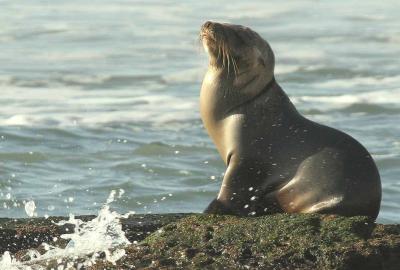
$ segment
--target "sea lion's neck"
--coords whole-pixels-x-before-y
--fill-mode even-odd
[[[262,96],[263,100],[268,100],[268,105],[263,107],[267,110],[266,113],[272,116],[277,113],[281,114],[287,114],[291,116],[296,116],[302,117],[293,104],[290,100],[288,96],[276,81],[274,80],[268,87],[267,89],[263,90],[262,94],[258,97]]]
[[[258,114],[260,109],[263,113],[264,117],[264,121],[266,121],[272,126],[277,126],[285,128],[295,124],[302,123],[307,119],[299,113],[296,108],[287,95],[277,82],[274,82],[269,89],[265,91],[252,103],[250,103],[250,106],[257,107],[261,108],[256,110],[252,109],[247,111],[257,111]]]
[[[276,81],[273,81],[273,82],[269,88],[265,91],[262,93],[265,93],[265,97],[269,99],[269,106],[266,106],[272,110],[276,110],[278,106],[278,108],[286,107],[287,108],[296,110],[294,106],[287,95]]]
[[[258,98],[263,95],[270,94],[272,95],[276,93],[269,93],[272,91],[278,92],[282,92],[284,95],[283,91],[277,83],[274,77],[273,76],[272,80],[263,87],[262,90],[258,91],[258,93],[252,96],[249,96],[247,100],[246,99],[242,99],[241,102],[234,106],[228,109],[226,113],[229,114],[234,111],[238,108],[252,102]]]

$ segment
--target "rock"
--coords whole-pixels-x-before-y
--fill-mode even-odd
[[[52,217],[47,219],[43,218],[16,219],[0,218],[0,255],[7,251],[14,253],[26,249],[38,247],[42,242],[52,242],[53,238],[69,232],[73,230],[73,225],[58,226],[54,224],[57,221],[69,219],[65,217]],[[85,221],[92,219],[95,216],[80,216],[80,218]]]
[[[54,224],[60,221],[69,219],[66,217],[51,217],[47,218],[24,218],[18,219],[0,218],[0,255],[7,251],[14,253],[25,249],[36,248],[44,242],[48,243],[52,242],[53,238],[58,237],[62,234],[70,233],[74,230],[74,226],[70,224],[59,226]],[[121,219],[122,227],[128,240],[132,242],[136,241],[140,241],[159,228],[174,221],[176,221],[183,217],[190,215],[189,213],[181,214],[161,214],[131,215],[128,219]],[[74,217],[85,222],[94,218],[96,216],[90,215]]]
[[[372,222],[366,217],[343,217],[328,215],[306,214],[277,214],[268,216],[243,218],[231,216],[170,214],[166,215],[135,215],[121,221],[130,241],[142,241],[137,244],[132,244],[125,248],[126,255],[114,265],[101,259],[89,269],[353,269],[399,269],[400,261],[400,225],[383,225]],[[57,232],[57,228],[43,224],[37,235],[50,235]],[[33,233],[25,228],[20,235]],[[6,230],[13,230],[9,223]],[[18,251],[17,244],[12,252]],[[145,237],[149,231],[153,233]],[[0,246],[4,242],[0,239]]]
[[[124,269],[141,268],[150,269],[261,269],[398,269],[400,264],[400,225],[378,225],[372,222],[366,217],[353,217],[349,218],[311,214],[278,214],[255,218],[242,218],[230,216],[212,216],[196,215],[185,218],[164,227],[143,240],[140,245],[126,248],[127,256],[117,268]]]

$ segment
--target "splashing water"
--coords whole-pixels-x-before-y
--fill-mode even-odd
[[[27,202],[26,202],[24,207],[25,209],[26,214],[30,217],[38,216],[37,215],[36,211],[35,213],[36,206],[34,201],[32,200]]]
[[[23,268],[19,268],[18,265],[19,263],[14,259],[12,257],[8,251],[5,251],[0,260],[0,268],[1,270],[5,269],[14,270],[22,269]]]
[[[110,204],[115,201],[115,197],[120,198],[124,192],[121,188],[118,193],[114,190],[112,190],[106,202],[98,213],[97,217],[87,222],[75,218],[71,213],[68,220],[55,223],[60,226],[67,224],[72,224],[75,228],[74,232],[70,234],[64,234],[60,237],[69,241],[65,248],[61,248],[45,243],[42,244],[46,252],[42,254],[35,250],[30,250],[26,255],[30,259],[26,261],[17,261],[7,250],[0,259],[0,270],[27,270],[46,269],[46,265],[50,261],[57,261],[56,269],[68,269],[76,265],[77,269],[94,264],[96,260],[101,254],[105,255],[105,259],[113,264],[125,255],[125,250],[122,248],[130,243],[123,232],[120,218],[126,218],[131,214],[135,213],[131,212],[121,215],[114,211],[110,211]],[[80,263],[74,263],[78,259]]]

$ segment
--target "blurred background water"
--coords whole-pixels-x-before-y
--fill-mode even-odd
[[[94,214],[112,189],[124,189],[123,200],[114,203],[114,208],[122,212],[201,212],[218,192],[224,167],[200,120],[198,105],[200,84],[207,65],[207,57],[198,42],[198,34],[201,24],[208,19],[250,26],[269,41],[276,54],[276,78],[301,112],[309,118],[345,131],[360,141],[372,154],[380,170],[383,188],[383,200],[378,222],[400,222],[400,26],[398,1],[234,1],[129,1],[125,0],[15,1],[1,0],[0,8],[0,217],[26,217],[24,202],[34,200],[38,215]]]

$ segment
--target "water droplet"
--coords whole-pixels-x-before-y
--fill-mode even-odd
[[[35,203],[33,200],[29,201],[25,203],[25,208],[24,206],[26,214],[30,217],[32,217],[36,215],[35,211],[36,207]]]

